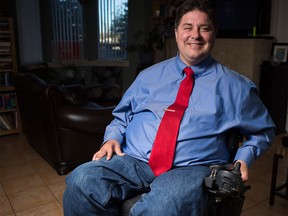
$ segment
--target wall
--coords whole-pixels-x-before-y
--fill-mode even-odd
[[[218,38],[215,43],[215,45],[212,54],[217,60],[233,70],[247,77],[253,81],[258,88],[260,85],[260,66],[264,60],[270,60],[271,50],[272,44],[274,40],[270,39],[226,39]]]

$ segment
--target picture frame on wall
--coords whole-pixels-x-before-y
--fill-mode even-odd
[[[273,57],[278,59],[279,62],[283,63],[287,63],[288,61],[288,43],[275,43],[273,44],[272,55]]]

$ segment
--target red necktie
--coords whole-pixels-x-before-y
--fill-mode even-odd
[[[175,102],[166,109],[158,130],[153,146],[149,160],[149,164],[155,175],[157,176],[165,172],[171,168],[173,163],[174,157],[174,153],[176,146],[176,142],[178,134],[180,123],[185,111],[188,106],[189,98],[193,89],[194,81],[193,77],[194,73],[191,68],[187,67],[183,70],[186,74],[186,78],[182,81],[179,89],[177,95]]]

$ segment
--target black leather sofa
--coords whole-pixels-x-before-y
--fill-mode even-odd
[[[44,159],[61,175],[66,174],[77,166],[91,159],[94,153],[99,149],[102,142],[105,127],[109,124],[112,119],[112,111],[115,106],[102,106],[94,102],[90,101],[87,95],[86,89],[80,85],[73,85],[62,87],[58,85],[52,84],[45,81],[35,74],[26,72],[13,75],[12,80],[15,85],[21,117],[23,131],[32,147],[41,154]]]

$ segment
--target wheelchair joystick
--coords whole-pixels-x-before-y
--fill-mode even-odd
[[[238,197],[244,194],[246,190],[246,189],[242,180],[241,175],[240,169],[241,167],[241,163],[237,162],[232,170],[227,170],[227,166],[221,165],[215,165],[210,167],[211,172],[210,176],[206,177],[205,180],[205,185],[209,191],[213,194],[217,195],[219,198],[232,197]]]

